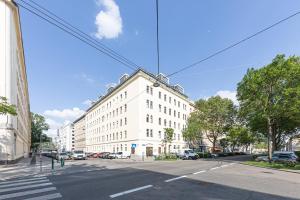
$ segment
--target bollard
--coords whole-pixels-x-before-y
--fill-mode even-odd
[[[52,164],[51,162],[52,166],[52,170],[54,170],[54,158],[52,156]]]

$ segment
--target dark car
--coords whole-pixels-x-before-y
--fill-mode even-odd
[[[100,153],[99,154],[99,158],[106,159],[107,159],[110,153],[108,152],[102,152]]]

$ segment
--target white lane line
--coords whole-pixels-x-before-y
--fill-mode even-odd
[[[0,185],[14,183],[24,182],[28,181],[32,181],[37,180],[46,179],[46,177],[39,177],[35,178],[25,179],[18,180],[14,180],[12,181],[8,180],[1,182],[0,181]]]
[[[215,170],[221,167],[214,167],[209,170]]]
[[[206,172],[206,170],[202,170],[200,171],[192,173],[196,175],[197,174],[198,174]]]
[[[10,188],[0,189],[0,193],[12,191],[26,189],[39,187],[52,185],[52,183],[43,183],[41,184],[37,184],[33,185],[23,186],[12,188]]]
[[[154,186],[152,185],[148,185],[140,187],[125,191],[111,195],[110,194],[110,198],[114,198],[127,194],[141,190],[146,189]]]
[[[30,198],[24,200],[49,200],[59,198],[60,198],[63,196],[59,193],[56,193],[52,194],[46,195]]]
[[[47,187],[49,188],[38,189],[25,191],[21,192],[13,193],[2,195],[0,195],[0,200],[2,200],[12,198],[28,195],[40,193],[52,191],[56,190],[56,187]]]
[[[12,186],[18,186],[32,184],[46,182],[50,181],[47,179],[43,179],[45,180],[30,181],[26,182],[12,183],[4,185],[0,185],[0,188],[4,188]]]
[[[187,177],[185,174],[184,176],[182,176],[170,179],[163,181],[165,182],[169,182],[173,181]]]

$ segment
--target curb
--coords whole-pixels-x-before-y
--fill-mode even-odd
[[[300,174],[300,170],[299,172],[295,171],[288,170],[282,169],[278,169],[269,167],[265,167],[257,166],[253,165],[240,162],[239,163],[239,164],[246,165],[246,166],[250,166],[254,167],[259,168],[269,169],[283,172],[287,172],[291,173]]]

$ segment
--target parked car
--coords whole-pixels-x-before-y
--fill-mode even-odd
[[[108,159],[116,159],[117,157],[116,153],[109,153],[107,156]]]
[[[198,156],[194,151],[190,149],[185,149],[187,150],[183,150],[181,154],[181,151],[179,154],[179,158],[184,159],[192,159],[194,160],[198,158]]]
[[[99,158],[106,159],[108,159],[108,157],[110,153],[108,152],[102,152],[99,154]]]
[[[65,152],[60,152],[62,153],[58,153],[56,157],[57,157],[58,161],[59,160],[63,159],[66,160],[70,159],[69,155]]]
[[[86,158],[86,156],[84,152],[80,150],[75,150],[72,154],[72,159],[75,160],[85,160]]]
[[[116,158],[121,159],[130,158],[131,154],[127,152],[117,152],[116,154]]]
[[[293,152],[274,152],[274,158],[272,159],[274,162],[285,163],[296,163],[298,159],[298,156]]]

